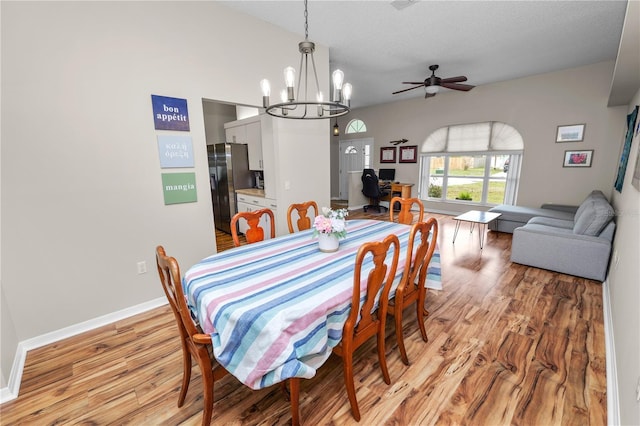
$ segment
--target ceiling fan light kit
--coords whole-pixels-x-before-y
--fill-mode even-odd
[[[425,87],[425,98],[433,97],[439,92],[441,87],[442,87],[454,90],[465,91],[469,91],[476,86],[465,84],[459,84],[467,80],[467,76],[461,76],[446,78],[436,77],[435,72],[439,67],[439,65],[432,65],[428,67],[432,74],[422,82],[402,82],[402,84],[411,84],[415,86],[394,92],[391,94],[396,94],[412,90],[421,87]]]
[[[271,89],[269,81],[264,79],[260,82],[263,98],[263,106],[268,114],[279,118],[300,119],[322,119],[342,116],[350,112],[350,101],[353,90],[351,84],[344,82],[344,73],[337,68],[332,75],[333,88],[330,101],[325,101],[319,85],[314,58],[315,43],[308,40],[308,21],[307,0],[304,0],[305,29],[305,40],[299,43],[298,49],[301,55],[299,68],[297,93],[295,89],[295,69],[289,66],[285,68],[284,75],[286,88],[280,92],[280,102],[270,105],[270,99]],[[309,99],[309,85],[315,82],[315,99]],[[304,92],[300,97],[300,91],[304,85]],[[312,76],[308,75],[312,70]]]

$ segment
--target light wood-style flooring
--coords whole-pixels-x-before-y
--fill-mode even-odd
[[[455,222],[449,216],[435,215],[439,221],[444,290],[430,290],[426,306],[431,313],[426,322],[430,342],[422,342],[412,309],[405,312],[406,345],[411,365],[406,367],[400,360],[391,323],[387,325],[386,349],[392,384],[385,385],[378,368],[374,340],[357,350],[354,371],[363,425],[603,425],[607,424],[604,332],[601,283],[510,263],[511,234],[488,232],[483,251],[479,247],[477,229],[470,235],[468,225],[463,223],[454,245],[452,241]],[[202,422],[201,374],[195,364],[189,391],[183,408],[176,407],[182,370],[179,340],[172,315],[167,306],[28,352],[19,398],[0,406],[0,424],[46,425],[63,424],[197,425]],[[241,384],[230,375],[215,384],[214,425],[280,425],[290,423],[289,405],[278,386],[254,392]],[[332,356],[313,379],[301,381],[301,420],[304,425],[354,425],[344,387],[340,359]],[[354,212],[348,218],[368,217],[387,219],[386,214]],[[230,247],[230,238],[220,234],[217,245],[222,248]]]

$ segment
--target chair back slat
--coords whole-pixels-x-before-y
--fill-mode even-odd
[[[312,224],[312,220],[318,215],[319,210],[316,201],[308,201],[301,203],[295,203],[290,205],[287,212],[287,220],[289,232],[294,234],[295,230],[293,220],[294,219],[293,215],[294,211],[297,212],[298,218],[295,224],[299,232],[300,231],[310,229]],[[314,209],[313,216],[308,216],[310,208]]]
[[[413,206],[417,206],[419,214],[417,222],[422,222],[424,215],[424,206],[420,199],[416,198],[408,198],[394,197],[391,199],[389,213],[391,222],[396,222],[409,225],[413,223],[414,219],[412,210]],[[397,215],[397,220],[396,220],[394,208],[397,202],[400,206],[400,210]]]
[[[275,238],[275,218],[273,213],[270,209],[266,208],[250,212],[241,212],[237,213],[233,216],[230,224],[233,242],[236,247],[241,245],[238,232],[238,222],[242,220],[246,221],[248,228],[245,234],[246,240],[248,244],[265,240],[265,230],[260,225],[260,221],[263,216],[267,216],[268,218],[270,230],[270,238]]]

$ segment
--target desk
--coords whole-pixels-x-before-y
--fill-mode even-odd
[[[403,198],[411,198],[412,186],[415,184],[409,183],[390,183],[391,186],[389,190],[389,194],[381,198],[380,201],[391,201],[392,196],[399,196]]]
[[[182,283],[189,303],[205,332],[211,334],[214,355],[220,364],[243,383],[253,389],[263,388],[292,377],[311,378],[330,355],[333,348],[340,342],[344,325],[350,306],[356,252],[363,243],[380,240],[393,232],[400,240],[400,257],[394,285],[398,284],[403,272],[410,227],[392,222],[369,220],[347,220],[347,238],[340,241],[340,249],[334,253],[321,253],[310,229],[221,252],[204,259],[186,271]],[[441,288],[440,255],[437,247],[428,270],[427,287]]]

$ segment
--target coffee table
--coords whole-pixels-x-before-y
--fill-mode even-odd
[[[484,236],[486,229],[486,225],[500,216],[501,213],[488,212],[482,211],[472,210],[453,218],[456,222],[453,240],[454,244],[461,222],[470,222],[471,224],[470,233],[472,233],[475,224],[478,224],[480,229],[479,235],[480,247],[483,250]]]

